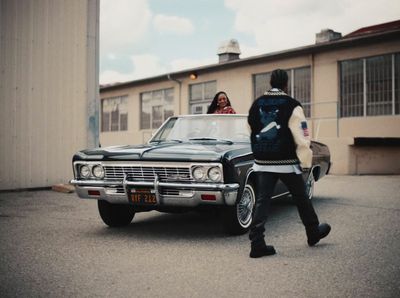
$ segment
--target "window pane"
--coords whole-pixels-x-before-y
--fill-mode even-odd
[[[119,114],[118,107],[117,109],[111,112],[111,131],[118,131],[119,125]]]
[[[204,96],[203,100],[212,100],[214,97],[217,91],[216,90],[216,82],[214,81],[212,82],[204,83]]]
[[[102,114],[102,131],[105,132],[111,130],[109,129],[110,125],[110,113],[106,112],[103,111]]]
[[[200,105],[206,104],[210,104],[216,93],[216,81],[210,81],[208,82],[201,83],[197,84],[194,84],[189,86],[189,97],[190,95],[189,101],[190,109],[191,113],[199,113],[199,109],[196,109],[195,106]]]
[[[291,84],[291,79],[292,69],[287,69],[286,71],[288,75],[288,94],[300,101],[303,105],[306,117],[310,117],[311,88],[311,74],[310,67],[304,67],[302,68],[294,69],[294,91],[292,95]],[[253,76],[254,84],[254,93],[255,99],[262,95],[271,88],[270,81],[271,73],[269,72],[267,73],[257,74]]]
[[[174,112],[174,91],[173,87],[168,89],[159,90],[148,92],[142,93],[141,98],[142,105],[141,116],[141,129],[155,129],[159,127],[168,117],[173,116]]]
[[[127,96],[120,96],[122,97],[117,97],[105,99],[102,100],[102,131],[117,131],[121,129],[120,124],[120,117],[121,113],[125,114],[126,128],[127,130],[128,105]]]
[[[141,97],[141,129],[149,129],[151,126],[150,120],[151,118],[151,96],[152,98],[151,92],[145,92],[147,93],[142,93]]]
[[[271,88],[270,85],[270,78],[271,74],[270,72],[268,73],[258,74],[254,75],[254,93],[255,99],[261,96],[262,95]]]
[[[163,104],[163,100],[164,94],[163,90],[158,90],[160,91],[153,91],[152,96],[151,105],[154,106],[159,106]]]
[[[128,127],[128,114],[124,113],[126,114],[120,114],[120,130],[122,131],[126,131]]]
[[[341,108],[341,117],[363,116],[363,63],[362,59],[357,59],[359,60],[344,61],[340,63],[340,68]]]
[[[306,68],[302,68],[296,69],[294,71],[294,90],[293,97],[300,101],[302,103],[306,117],[310,117],[311,113],[310,109],[311,87],[310,68],[308,67],[304,67]]]
[[[173,99],[174,99],[173,94],[173,89],[167,89],[165,90],[164,107],[164,120],[163,118],[164,122],[168,117],[173,116],[174,112]]]
[[[202,100],[203,96],[203,88],[202,84],[193,84],[195,85],[190,85],[190,99],[188,100],[193,101],[198,100]]]
[[[163,121],[162,116],[162,107],[161,105],[159,106],[153,106],[152,109],[152,127],[153,129],[157,128],[161,125]]]
[[[392,114],[392,72],[391,55],[386,55],[382,56],[374,57],[366,59],[366,75],[367,109],[367,115],[388,115]]]
[[[128,128],[128,105],[127,96],[123,96],[125,97],[121,97],[119,107],[119,115],[120,121],[119,125],[119,130],[127,130]]]

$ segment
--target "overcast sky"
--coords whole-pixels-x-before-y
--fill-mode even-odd
[[[311,0],[144,0],[100,0],[100,84],[106,84],[134,80],[205,65],[218,63],[217,50],[221,42],[233,39],[238,40],[241,52],[241,58],[315,44],[315,34],[326,28],[332,29],[345,35],[362,27],[383,23],[400,19],[400,0],[337,0],[331,1]]]

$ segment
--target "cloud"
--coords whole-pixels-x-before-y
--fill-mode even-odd
[[[331,1],[309,0],[293,0],[289,1],[275,0],[224,0],[225,5],[234,15],[234,27],[230,29],[232,34],[238,33],[250,37],[251,44],[238,39],[241,50],[241,58],[269,53],[274,51],[285,50],[315,43],[315,36],[321,29],[328,28],[346,34],[363,27],[399,19],[400,1],[394,0],[367,1],[363,0],[341,0]],[[204,26],[213,28],[214,24],[208,23],[211,19],[204,17],[199,28],[195,28],[191,20],[187,18],[162,14],[155,14],[150,10],[149,0],[100,0],[100,52],[101,66],[100,83],[123,82],[206,65],[217,63],[216,56],[206,59],[193,59],[189,58],[193,52],[200,51],[198,47],[193,51],[172,46],[169,51],[180,58],[171,61],[166,50],[160,51],[160,47],[155,47],[160,38],[160,34],[168,35],[168,42],[178,45],[181,39],[190,40],[187,35],[201,32]],[[210,29],[206,38],[212,39],[213,35],[218,33]],[[159,35],[153,35],[155,29]],[[204,38],[199,35],[194,38]]]
[[[153,22],[155,29],[161,33],[169,33],[181,35],[186,35],[190,34],[194,32],[194,27],[192,23],[189,19],[175,16],[170,16],[159,14],[154,17],[154,21]]]
[[[112,53],[109,53],[106,55],[108,59],[112,60],[116,60],[117,59],[116,55]]]
[[[135,73],[137,77],[141,77],[141,78],[154,76],[157,75],[167,72],[167,68],[161,64],[160,59],[158,56],[147,54],[143,54],[145,55],[135,55],[131,57],[135,69]]]
[[[147,33],[151,25],[152,13],[149,8],[147,0],[137,0],[133,1],[127,0],[101,0],[100,15],[100,52],[108,55],[111,53],[115,54],[141,43],[145,41]]]
[[[100,84],[105,84],[120,83],[155,76],[197,67],[216,63],[216,58],[202,59],[187,59],[189,58],[175,59],[168,63],[162,63],[159,57],[155,55],[145,54],[143,55],[134,55],[130,57],[130,61],[133,65],[133,71],[128,73],[112,70],[105,70],[100,75]]]
[[[102,85],[120,83],[130,81],[134,79],[134,74],[130,73],[122,73],[118,71],[114,70],[106,70],[102,72],[101,72],[99,80],[101,86]]]
[[[361,0],[342,0],[330,1],[308,0],[293,0],[289,1],[275,0],[268,0],[264,1],[252,0],[243,1],[239,0],[225,0],[225,6],[235,12],[235,19],[234,26],[236,30],[254,37],[256,44],[252,49],[258,48],[258,54],[288,49],[315,43],[315,36],[321,29],[328,28],[346,34],[363,27],[390,21],[398,19],[398,13],[400,9],[400,1],[396,0],[365,1]],[[241,44],[243,56],[249,56],[244,50],[246,46]]]
[[[113,70],[106,70],[100,73],[100,84],[118,83],[130,81],[150,77],[162,74],[167,72],[167,68],[161,64],[159,57],[154,55],[146,54],[141,55],[134,55],[130,57],[130,61],[133,66],[133,71],[128,73],[124,73],[119,71]]]
[[[155,44],[151,33],[154,28],[161,34],[187,35],[192,34],[195,30],[191,21],[186,18],[161,14],[155,15],[150,9],[148,0],[102,0],[100,10],[100,57],[101,61],[100,66],[100,84],[105,84],[135,80],[158,75],[176,70],[180,70],[186,67],[185,65],[192,65],[196,63],[192,61],[183,61],[161,62],[159,57],[150,53]]]
[[[211,64],[215,64],[217,62],[215,58],[199,59],[179,58],[181,59],[176,59],[170,62],[170,69],[172,72],[177,71],[194,68]]]

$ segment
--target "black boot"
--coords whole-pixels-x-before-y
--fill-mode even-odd
[[[313,227],[306,228],[307,240],[309,246],[313,246],[319,242],[320,240],[328,235],[331,229],[331,227],[330,225],[326,223],[322,223],[317,226]]]
[[[265,256],[277,254],[273,246],[268,245],[267,246],[263,240],[262,242],[258,243],[252,242],[251,245],[250,258],[257,258]]]

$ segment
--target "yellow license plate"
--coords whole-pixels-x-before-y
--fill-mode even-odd
[[[137,190],[130,193],[130,202],[137,205],[153,205],[157,204],[156,194],[150,192],[150,190]]]

